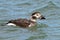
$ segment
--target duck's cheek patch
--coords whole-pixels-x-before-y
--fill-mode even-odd
[[[35,16],[37,18],[41,17],[39,16],[41,15],[36,16],[38,15],[32,15]]]

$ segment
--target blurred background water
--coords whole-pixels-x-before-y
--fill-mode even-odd
[[[60,18],[60,0],[0,0],[0,35],[0,40],[60,40],[60,20],[59,22]],[[9,26],[2,26],[1,24],[3,24],[7,22],[12,19],[23,18],[29,18],[32,13],[36,11],[41,12],[41,14],[45,16],[46,18],[46,20],[38,20],[37,23],[38,23],[37,26],[29,28],[24,28]]]

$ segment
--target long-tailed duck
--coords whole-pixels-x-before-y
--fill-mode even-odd
[[[36,20],[39,19],[46,19],[39,13],[41,12],[34,12],[31,16],[29,20],[28,19],[24,19],[20,18],[20,19],[11,20],[6,24],[9,25],[15,26],[26,27],[31,27],[36,25]]]

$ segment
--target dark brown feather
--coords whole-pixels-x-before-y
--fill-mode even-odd
[[[16,20],[12,20],[7,23],[13,23],[17,25],[18,26],[23,27],[27,27],[31,24],[29,23],[35,23],[31,21],[26,19],[18,19]]]

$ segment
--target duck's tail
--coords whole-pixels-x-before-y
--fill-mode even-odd
[[[8,23],[5,25],[12,26],[17,26],[13,23]]]
[[[9,23],[1,23],[0,26],[4,26],[8,24]]]
[[[1,26],[7,26],[5,25],[10,26],[17,26],[13,23],[11,22],[13,21],[10,21],[6,23],[2,23]]]

